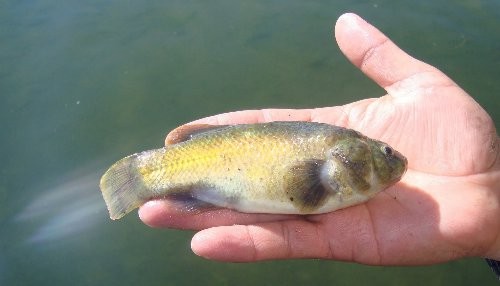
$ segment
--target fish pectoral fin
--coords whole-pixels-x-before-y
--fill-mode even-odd
[[[321,177],[322,171],[325,164],[325,160],[307,160],[298,163],[289,168],[284,178],[284,189],[291,203],[298,209],[303,212],[309,212],[322,206],[326,201],[326,199],[331,192],[322,184]]]
[[[194,136],[209,131],[213,130],[220,129],[227,127],[229,125],[221,125],[199,124],[186,124],[188,125],[183,125],[176,128],[170,132],[167,136],[165,140],[165,145],[171,145],[189,140]]]

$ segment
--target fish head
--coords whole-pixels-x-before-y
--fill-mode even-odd
[[[405,156],[387,144],[383,142],[369,139],[368,145],[370,146],[372,156],[374,171],[378,178],[379,184],[385,186],[389,186],[399,181],[406,171],[407,169],[408,162]]]
[[[336,192],[340,192],[345,197],[349,195],[353,191],[366,197],[370,197],[400,180],[407,168],[407,160],[403,155],[395,150],[386,143],[368,138],[356,132],[353,135],[341,140],[336,141],[327,154],[327,161],[324,174],[326,185]],[[350,186],[342,191],[341,186]]]

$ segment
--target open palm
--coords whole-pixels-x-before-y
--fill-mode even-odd
[[[308,216],[245,214],[223,209],[200,212],[185,211],[169,201],[154,201],[146,203],[140,210],[141,219],[150,226],[201,230],[192,239],[192,248],[195,253],[211,259],[230,261],[253,261],[271,259],[304,258],[325,258],[380,265],[429,264],[467,256],[481,256],[500,259],[500,146],[493,122],[484,110],[454,82],[438,70],[407,55],[379,31],[354,14],[346,14],[340,17],[336,25],[335,34],[339,46],[349,60],[387,91],[387,96],[355,102],[344,106],[302,110],[272,110],[242,111],[214,116],[197,121],[197,123],[232,124],[287,120],[323,122],[355,129],[370,137],[385,141],[405,155],[409,162],[409,170],[400,182],[366,203],[327,214]]]

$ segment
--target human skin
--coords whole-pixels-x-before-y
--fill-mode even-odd
[[[192,249],[196,254],[212,260],[243,262],[278,259],[307,258],[333,259],[375,265],[416,265],[437,263],[465,257],[485,257],[500,261],[500,141],[491,118],[480,105],[454,82],[439,70],[408,55],[378,30],[355,14],[343,14],[335,25],[335,36],[340,49],[356,67],[386,90],[387,94],[378,98],[370,98],[341,106],[302,110],[274,109],[241,111],[208,117],[194,122],[217,125],[251,123],[286,120],[322,122],[354,129],[368,136],[388,143],[408,158],[409,169],[400,182],[365,203],[326,214],[303,216],[259,214],[246,214],[224,209],[189,212],[170,200],[157,200],[148,202],[139,209],[140,218],[149,226],[198,230],[191,242]]]

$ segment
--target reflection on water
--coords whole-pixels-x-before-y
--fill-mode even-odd
[[[36,197],[23,209],[19,213],[14,219],[16,223],[28,223],[32,221],[38,222],[32,233],[24,241],[28,243],[41,243],[65,239],[77,235],[102,221],[103,212],[106,209],[102,198],[99,191],[96,187],[102,173],[102,170],[96,171],[95,164],[91,166],[61,175],[58,179],[59,182],[43,190],[35,191],[32,193],[41,194]]]

